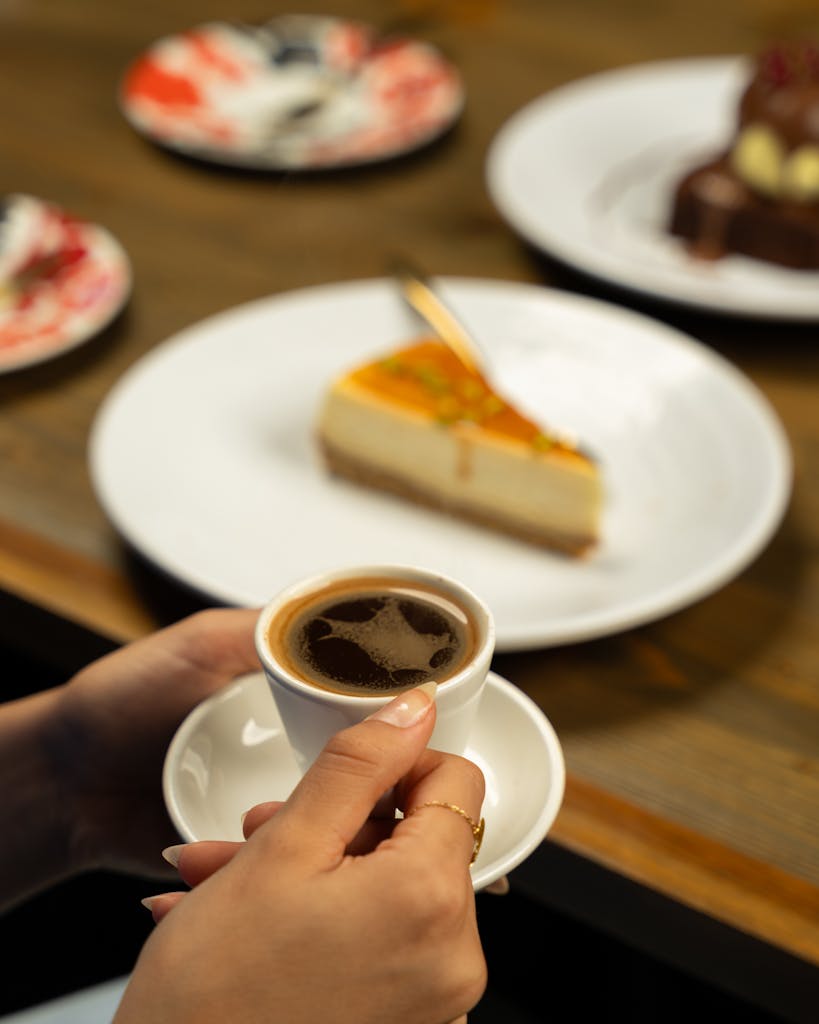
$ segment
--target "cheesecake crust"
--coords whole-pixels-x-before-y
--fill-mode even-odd
[[[587,554],[597,544],[597,537],[593,535],[566,532],[545,528],[540,529],[527,526],[496,513],[477,509],[470,503],[461,504],[456,500],[442,500],[438,494],[426,489],[418,482],[410,483],[403,477],[362,462],[337,449],[323,437],[318,437],[318,446],[327,468],[333,474],[360,485],[388,493],[422,506],[455,516],[544,548],[577,557]]]

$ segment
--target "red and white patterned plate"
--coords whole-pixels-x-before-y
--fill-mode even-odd
[[[128,69],[121,84],[120,101],[124,115],[138,131],[169,149],[212,162],[257,169],[323,169],[375,162],[412,151],[440,136],[460,115],[465,98],[459,72],[432,45],[404,38],[381,38],[370,25],[325,17],[290,15],[275,18],[260,26],[213,22],[156,41]]]
[[[57,205],[23,193],[0,197],[0,374],[50,359],[90,339],[113,319],[127,300],[131,287],[131,266],[123,249],[108,231],[98,225],[75,218]]]

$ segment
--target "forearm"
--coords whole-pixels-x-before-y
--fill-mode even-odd
[[[0,860],[0,910],[69,875],[71,869],[70,831],[69,824],[71,811],[51,749],[54,711],[60,690],[50,690],[19,700],[0,705]]]

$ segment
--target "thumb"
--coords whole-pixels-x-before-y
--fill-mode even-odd
[[[285,803],[267,825],[261,827],[256,834],[272,829],[287,833],[286,846],[304,867],[326,869],[343,859],[347,847],[363,826],[380,797],[389,790],[411,769],[426,747],[435,723],[435,682],[428,682],[417,688],[403,692],[364,721],[333,736]]]

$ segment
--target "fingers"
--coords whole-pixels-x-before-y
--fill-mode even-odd
[[[372,851],[377,845],[391,834],[395,824],[395,817],[383,818],[369,818],[348,845],[346,852],[351,855],[361,855]],[[280,801],[271,801],[253,807],[243,818],[243,829],[245,837],[249,838],[258,828],[272,817],[285,804]]]
[[[485,778],[477,765],[467,759],[433,750],[426,750],[401,783],[398,794],[399,804],[404,812],[404,819],[395,830],[396,840],[403,842],[409,840],[427,851],[427,855],[441,857],[440,864],[452,863],[456,868],[469,864],[476,846],[476,839],[472,827],[479,825],[485,789]]]
[[[283,801],[269,801],[257,805],[253,807],[243,816],[242,823],[243,833],[246,839],[250,837],[258,828],[272,817],[283,805]]]
[[[163,857],[176,868],[182,880],[192,888],[209,877],[231,860],[243,844],[238,842],[214,841],[203,841],[195,843],[171,846],[162,851]],[[177,891],[160,894],[145,898],[141,901],[151,912],[156,924],[175,907],[186,893]]]
[[[197,885],[213,874],[231,860],[243,844],[238,842],[218,841],[203,841],[166,848],[163,852],[163,857],[176,868],[182,880],[192,887]]]
[[[191,887],[195,887],[230,861],[242,846],[241,842],[217,841],[201,841],[196,843],[174,845],[162,851],[162,855],[168,863],[175,867],[181,879]],[[367,821],[348,847],[347,853],[354,855],[368,853],[391,834],[395,821],[379,819]],[[246,838],[250,837],[258,828],[272,817],[284,804],[280,801],[272,801],[255,806],[243,818],[243,827]],[[162,907],[161,916],[168,912]],[[159,896],[147,900],[160,900]]]
[[[229,678],[258,670],[260,666],[255,648],[254,633],[260,610],[256,608],[217,608],[198,612],[167,628],[165,632],[177,629],[184,642],[188,658],[208,675]]]
[[[274,821],[257,831],[253,838],[266,836],[274,846],[276,857],[292,857],[307,871],[331,867],[338,863],[367,820],[379,797],[408,772],[425,749],[435,722],[433,683],[403,693],[362,723],[342,731],[332,738],[298,785],[285,805],[276,812]]]
[[[148,897],[142,899],[141,903],[151,912],[154,922],[157,923],[173,909],[186,894],[183,892],[170,892]]]
[[[180,876],[190,887],[194,887],[209,877],[231,860],[243,844],[238,842],[204,841],[195,843],[174,845],[162,851],[163,858],[176,868]],[[156,924],[175,907],[186,893],[175,891],[147,897],[141,901],[150,911]]]
[[[352,856],[361,856],[372,852],[382,842],[391,836],[394,830],[396,823],[395,819],[375,818],[367,820],[357,834],[347,846],[346,853]]]

